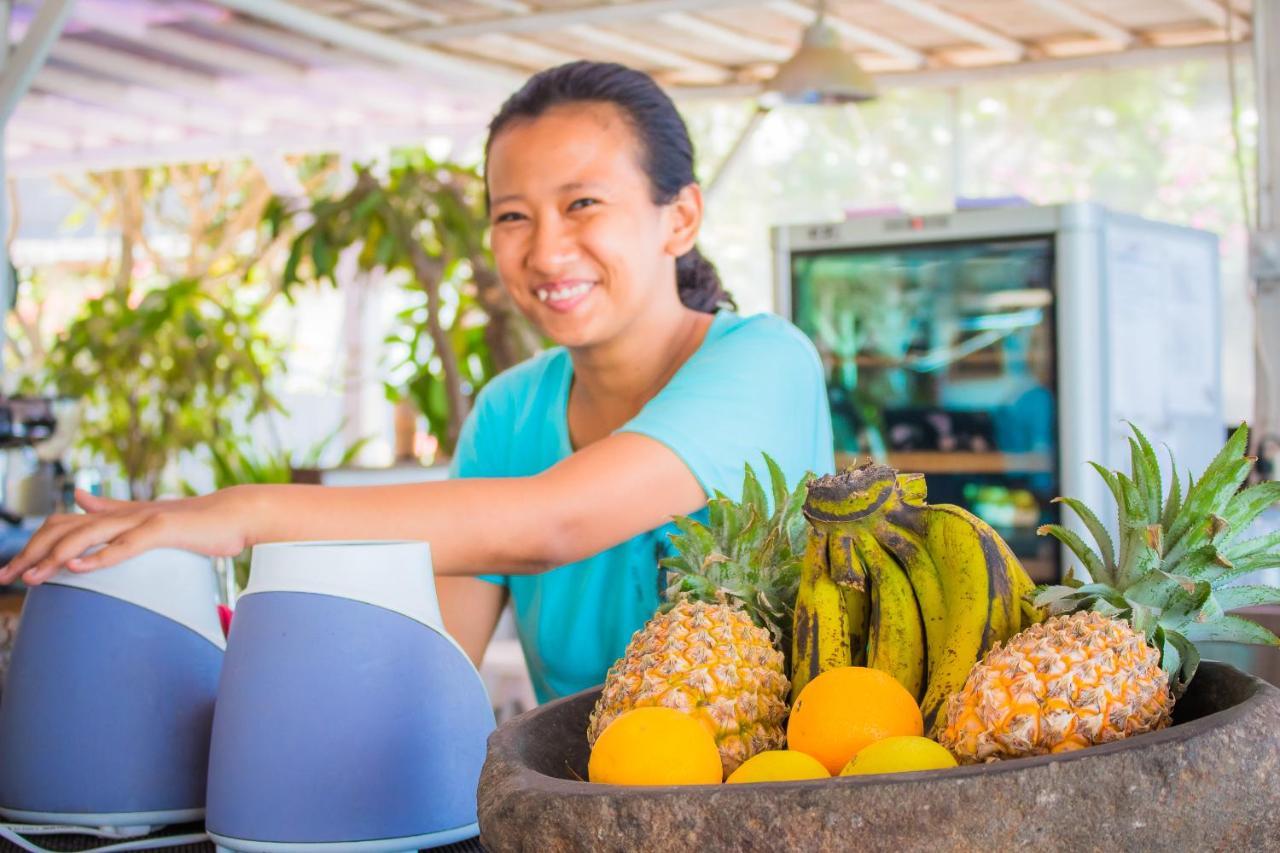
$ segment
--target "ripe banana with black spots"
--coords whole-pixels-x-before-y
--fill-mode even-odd
[[[985,522],[959,507],[940,505],[908,508],[886,514],[890,523],[919,535],[936,565],[946,607],[946,641],[940,657],[930,668],[929,683],[921,704],[926,730],[932,727],[939,711],[951,694],[960,690],[974,664],[997,642],[1006,640],[1016,632],[1022,613],[1014,596],[1014,575],[1025,575],[1016,560],[1011,562],[997,543],[999,537]]]
[[[801,574],[794,611],[792,669],[791,678],[793,703],[808,682],[827,669],[851,665],[849,629],[841,587],[832,579],[828,559],[828,532],[820,527],[810,527],[801,566]]]
[[[874,538],[902,567],[910,583],[918,604],[925,637],[929,674],[943,658],[947,642],[947,605],[938,568],[921,538],[910,530],[889,524],[882,519],[874,527]]]
[[[871,574],[871,605],[870,628],[867,651],[867,665],[892,675],[919,702],[924,689],[927,665],[925,637],[920,608],[907,574],[890,553],[886,551],[866,527],[858,527],[855,534],[858,552]]]
[[[865,664],[871,612],[871,589],[867,569],[858,554],[852,532],[836,524],[831,530],[828,541],[828,559],[832,577],[840,587],[846,615],[850,646],[851,665],[860,666]]]
[[[858,655],[857,619],[867,601],[850,594],[851,589],[870,595],[867,663],[894,673],[920,700],[928,730],[948,697],[961,688],[971,668],[988,649],[1040,618],[1028,600],[1034,586],[1006,544],[988,524],[960,507],[927,504],[924,476],[898,473],[887,466],[870,463],[810,482],[804,512],[813,527],[827,532],[831,576],[842,581],[853,639],[853,657]],[[846,543],[851,537],[856,553],[851,555]]]

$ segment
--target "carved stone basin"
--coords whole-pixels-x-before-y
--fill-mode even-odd
[[[1224,664],[1205,661],[1176,709],[1174,725],[1158,732],[1075,752],[938,771],[732,786],[626,787],[586,784],[588,749],[585,737],[588,717],[599,691],[589,690],[540,707],[506,723],[491,736],[478,792],[481,839],[490,851],[653,850],[883,850],[898,853],[913,850],[1280,850],[1280,689]]]

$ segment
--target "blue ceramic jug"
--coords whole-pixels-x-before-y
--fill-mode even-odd
[[[209,559],[184,551],[156,550],[104,570],[80,575],[65,571],[27,592],[0,710],[0,816],[19,822],[138,828],[196,820],[204,815],[208,749],[215,696],[225,645],[216,610],[218,585]]]
[[[207,828],[218,845],[235,851],[402,851],[447,844],[477,836],[476,788],[494,718],[481,678],[459,646],[444,631],[426,542],[320,542],[267,544],[254,547],[249,585],[239,600],[232,625],[214,719],[209,770]]]

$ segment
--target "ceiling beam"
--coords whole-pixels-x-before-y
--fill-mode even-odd
[[[521,40],[501,33],[492,33],[477,39],[496,56],[523,56],[529,64],[551,66],[573,61],[577,57],[529,40]],[[363,0],[369,4],[405,16],[415,21],[435,25],[445,25],[450,19],[448,15],[407,0]],[[515,0],[505,0],[507,7],[502,11],[513,11],[509,7],[514,6],[519,14],[527,13],[532,8]]]
[[[224,41],[207,38],[167,26],[154,26],[147,29],[144,36],[136,41],[147,46],[240,76],[258,75],[280,79],[300,80],[306,74],[303,65]]]
[[[0,126],[13,111],[20,100],[26,93],[39,70],[46,60],[52,46],[62,31],[72,11],[74,0],[45,0],[40,6],[34,18],[16,49],[9,52],[8,33],[9,12],[13,8],[11,0],[6,1],[4,47],[3,71],[0,75]]]
[[[229,114],[240,114],[271,122],[282,116],[309,126],[322,127],[329,125],[325,112],[293,95],[275,96],[268,91],[260,89],[247,90],[241,81],[191,71],[160,61],[79,40],[63,38],[53,49],[52,56],[57,59],[110,77],[121,78],[137,86],[176,93]]]
[[[911,72],[887,72],[876,75],[876,86],[883,91],[903,89],[949,89],[986,82],[1019,80],[1045,74],[1092,72],[1104,73],[1121,69],[1164,66],[1190,62],[1226,62],[1226,46],[1222,41],[1188,46],[1139,48],[1122,51],[1114,50],[1095,54],[1023,61],[1012,67],[1006,64],[953,68],[943,68]],[[698,86],[672,87],[667,90],[675,100],[748,98],[758,96],[763,88],[758,82],[719,86]]]
[[[161,138],[176,138],[183,135],[183,129],[176,123],[166,123],[151,119],[143,119],[56,96],[33,94],[24,97],[13,114],[13,122],[21,123],[28,118],[68,129],[83,131],[87,128],[104,131],[112,136],[131,141],[140,141]]]
[[[1084,9],[1066,0],[1028,0],[1033,4],[1052,14],[1062,20],[1079,28],[1083,31],[1092,33],[1121,47],[1128,47],[1135,39],[1134,33]]]
[[[707,76],[716,80],[724,79],[727,73],[721,67],[693,59],[683,54],[672,51],[587,24],[569,26],[566,31],[570,35],[599,46],[629,54],[646,62],[656,64],[670,69],[686,71]]]
[[[779,62],[784,61],[792,55],[793,49],[783,45],[744,34],[729,28],[683,12],[674,12],[660,15],[658,19],[662,24],[685,33],[749,54],[753,58],[763,58],[767,60]]]
[[[629,2],[544,11],[535,11],[524,3],[505,2],[504,7],[513,11],[508,15],[487,20],[410,29],[416,42],[434,43],[498,32],[507,33],[524,33],[563,30],[580,25],[609,25],[627,21],[656,19],[659,15],[675,12],[691,12],[752,5],[752,0],[635,0]],[[528,12],[520,13],[513,9],[523,6]]]
[[[397,37],[390,36],[344,22],[283,0],[215,0],[219,5],[297,32],[409,68],[445,75],[453,80],[505,91],[520,84],[520,75],[486,64],[437,52]]]
[[[510,38],[509,34],[560,29],[579,39],[604,48],[625,53],[646,63],[719,79],[727,76],[724,69],[677,52],[593,25],[590,21],[616,22],[618,17],[598,14],[603,7],[574,10],[570,12],[539,12],[532,6],[519,0],[495,0],[510,16],[475,24],[442,25],[408,30],[415,41],[436,42],[438,33],[444,31],[453,32],[452,39],[479,38],[500,35]],[[639,3],[609,6],[605,11],[628,10],[633,6],[645,6],[648,11],[656,3],[697,3],[742,4],[745,0],[643,0]],[[548,20],[559,21],[553,26],[547,26]],[[531,27],[517,26],[522,22],[531,23]]]
[[[152,120],[160,120],[203,131],[224,132],[237,126],[236,116],[211,110],[205,105],[197,105],[184,98],[154,89],[147,89],[89,76],[83,73],[45,65],[33,84],[33,88],[58,94],[78,102],[88,100],[101,105],[111,105],[121,111]]]
[[[103,147],[97,150],[78,149],[70,152],[28,151],[12,158],[9,172],[13,177],[112,170],[173,163],[222,161],[259,155],[263,153],[350,152],[356,156],[366,156],[373,149],[389,145],[412,145],[434,136],[446,136],[458,143],[469,139],[476,129],[470,125],[434,125],[416,127],[365,125],[319,135],[301,128],[294,128],[258,137],[236,136],[210,136],[172,142]]]
[[[218,22],[215,28],[219,34],[237,38],[275,52],[283,52],[289,54],[293,60],[310,68],[325,63],[391,69],[398,67],[388,59],[339,47],[269,25],[256,22],[228,12],[226,19]]]
[[[1182,5],[1205,20],[1225,30],[1229,29],[1233,37],[1237,39],[1243,38],[1250,28],[1248,22],[1241,16],[1233,12],[1229,13],[1225,7],[1214,0],[1181,0]],[[1274,0],[1255,0],[1255,2],[1274,2]]]
[[[385,11],[437,25],[446,23],[449,19],[448,15],[409,0],[362,0],[363,5],[375,7]]]
[[[582,57],[564,52],[529,39],[522,39],[499,33],[494,33],[478,38],[479,42],[502,55],[524,56],[530,64],[552,67],[574,61]]]
[[[828,12],[824,21],[839,35],[851,42],[875,49],[886,55],[899,59],[913,68],[923,67],[927,61],[925,54],[896,40],[853,24]],[[768,7],[779,14],[805,25],[812,23],[817,16],[813,7],[793,0],[777,0],[769,3]]]
[[[894,7],[921,20],[929,22],[955,35],[981,45],[1014,61],[1022,59],[1026,52],[1026,47],[1021,43],[952,13],[923,0],[879,0],[884,4]]]
[[[317,116],[316,103],[332,104],[338,102],[366,111],[371,109],[391,117],[419,111],[422,103],[402,97],[390,97],[384,86],[374,98],[367,93],[334,86],[300,59],[282,58],[220,39],[163,26],[149,26],[135,22],[119,23],[93,6],[85,6],[85,14],[77,13],[77,21],[118,38],[203,64],[229,73],[218,80],[234,81],[256,76],[256,81],[282,82],[295,89],[277,92],[268,86],[262,91],[287,100],[285,111],[299,109],[298,96],[311,99],[311,113]],[[284,34],[272,39],[272,30],[265,27],[255,29],[254,25],[226,22],[226,36],[245,38],[280,49]],[[310,40],[296,39],[306,44],[292,44],[301,52],[324,56],[335,54],[341,59],[368,65],[362,56],[343,53]],[[80,41],[66,39],[58,47],[70,44],[84,56],[83,44],[101,51],[110,49]],[[237,94],[232,82],[223,85],[222,97]],[[87,55],[110,63],[110,55],[91,51]],[[197,73],[193,79],[198,85],[200,77]]]

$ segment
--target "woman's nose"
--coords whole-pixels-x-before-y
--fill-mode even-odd
[[[576,244],[569,229],[565,228],[562,223],[551,221],[543,221],[536,225],[528,262],[534,271],[545,274],[554,273],[575,262],[579,256]]]

